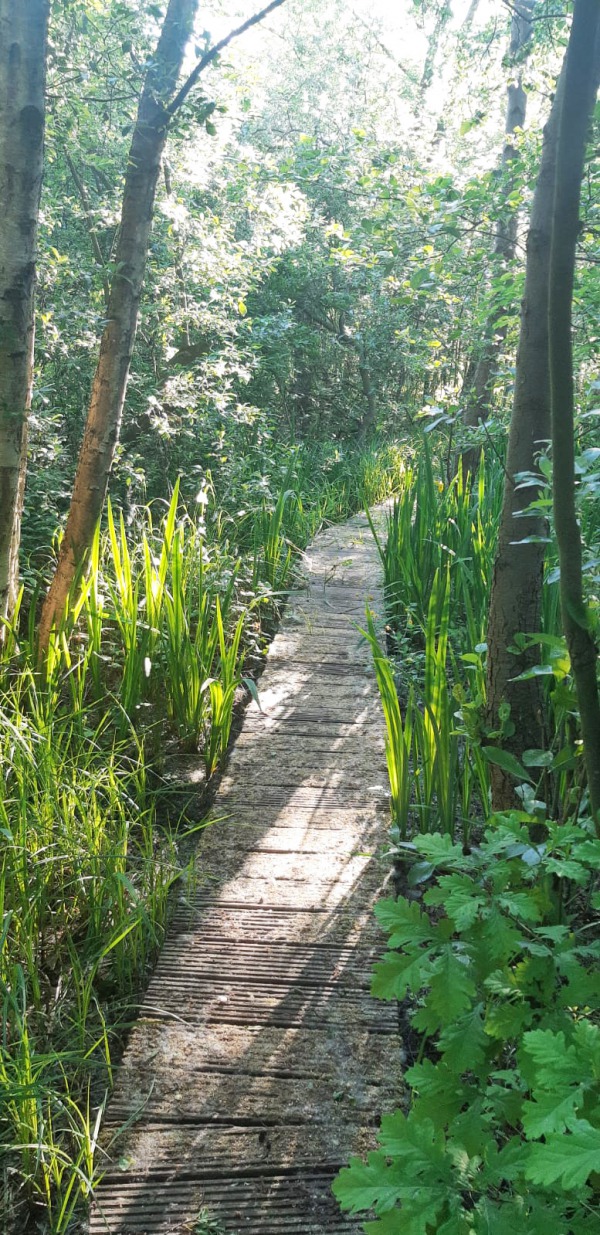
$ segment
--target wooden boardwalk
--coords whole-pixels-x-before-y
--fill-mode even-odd
[[[369,994],[370,970],[381,945],[371,909],[389,875],[389,864],[378,852],[386,837],[388,816],[383,723],[368,651],[358,633],[368,596],[380,612],[378,556],[364,515],[318,535],[304,558],[302,589],[294,592],[259,685],[262,711],[251,704],[212,811],[216,823],[203,833],[199,888],[179,907],[127,1049],[108,1113],[109,1128],[131,1123],[97,1192],[90,1223],[90,1235],[345,1235],[363,1230],[360,1221],[341,1215],[331,1193],[331,1178],[350,1155],[371,1147],[381,1111],[397,1106],[400,1060],[395,1006],[378,1003]]]

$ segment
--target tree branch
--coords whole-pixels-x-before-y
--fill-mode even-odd
[[[400,61],[395,56],[379,37],[375,30],[357,13],[355,9],[351,8],[352,15],[355,19],[363,28],[369,32],[373,40],[381,51],[402,73],[413,85],[418,85],[418,78],[414,72],[409,69]],[[477,5],[480,0],[476,0]]]
[[[81,201],[94,258],[101,272],[105,308],[108,308],[110,292],[110,286],[106,270],[106,264],[97,235],[91,206],[84,181],[80,175],[69,152],[65,150],[65,159]]]
[[[260,22],[272,12],[283,4],[286,0],[273,0],[270,4],[247,20],[217,43],[201,57],[190,75],[166,110],[167,117],[173,117],[180,108],[202,73],[232,41]]]

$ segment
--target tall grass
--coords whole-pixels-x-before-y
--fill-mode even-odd
[[[426,438],[417,465],[406,467],[389,517],[385,539],[371,525],[383,566],[386,615],[400,674],[408,660],[417,661],[419,672],[408,693],[404,717],[391,692],[396,676],[392,664],[386,669],[371,628],[369,634],[386,720],[393,819],[403,840],[410,831],[440,830],[454,836],[459,827],[467,844],[475,817],[486,818],[489,810],[489,771],[481,752],[478,726],[485,702],[484,650],[489,592],[502,494],[502,474],[495,464],[480,467],[475,487],[464,481],[461,468],[448,484],[437,474]]]
[[[496,463],[480,468],[475,488],[463,479],[461,467],[448,485],[436,472],[426,437],[417,465],[408,467],[402,475],[383,539],[373,530],[383,566],[387,617],[397,636],[424,636],[435,573],[449,565],[450,573],[452,627],[463,641],[465,630],[471,647],[482,640],[485,633],[488,598],[502,497],[502,473]]]
[[[464,483],[461,467],[448,485],[438,476],[426,440],[417,465],[405,468],[390,516],[385,540],[372,528],[384,568],[386,611],[393,650],[401,669],[417,664],[418,672],[409,692],[404,717],[392,697],[392,685],[397,677],[392,663],[386,670],[369,633],[388,729],[388,755],[393,819],[401,836],[434,828],[452,834],[461,825],[464,843],[468,843],[473,819],[483,823],[489,815],[489,768],[485,757],[486,675],[486,633],[491,582],[504,477],[495,463],[483,460],[474,487]],[[551,559],[546,563],[541,631],[514,634],[514,645],[538,649],[539,661],[522,676],[539,678],[544,684],[548,725],[547,749],[523,752],[524,777],[532,780],[519,788],[526,808],[536,814],[543,800],[552,802],[552,817],[561,818],[574,800],[582,803],[584,793],[576,701],[560,618],[557,566]]]
[[[1,1136],[7,1151],[7,1169],[21,1180],[21,1217],[44,1206],[52,1231],[65,1231],[74,1208],[93,1186],[97,1114],[110,1083],[113,1034],[106,1017],[107,1003],[132,997],[162,937],[169,887],[179,868],[174,844],[167,832],[156,831],[153,803],[147,791],[143,752],[131,738],[125,747],[110,740],[105,719],[95,730],[81,725],[81,719],[49,712],[33,681],[4,688],[0,713],[0,758],[5,778],[0,806],[0,907],[2,915],[0,962],[0,1002],[1,1008],[0,1081],[3,1092]]]
[[[396,839],[404,842],[414,832],[442,831],[454,838],[460,829],[464,845],[470,841],[474,792],[478,792],[480,813],[487,818],[489,785],[487,767],[475,741],[457,721],[456,704],[449,684],[448,669],[450,617],[450,569],[448,564],[445,570],[436,572],[429,601],[425,637],[425,672],[421,689],[417,683],[411,684],[403,714],[398,695],[393,662],[383,654],[378,640],[372,616],[368,612],[366,636],[370,645],[386,724],[386,755],[390,791],[393,832]]]
[[[367,639],[372,653],[377,682],[386,724],[386,739],[385,746],[390,792],[393,833],[395,839],[406,840],[409,830],[411,810],[411,764],[413,719],[415,710],[412,692],[409,696],[405,719],[403,718],[396,686],[392,663],[383,653],[380,646],[372,613],[367,609],[367,630],[362,632]]]

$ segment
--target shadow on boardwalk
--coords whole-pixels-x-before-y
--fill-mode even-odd
[[[376,855],[387,826],[382,721],[366,650],[355,630],[364,613],[364,597],[376,573],[376,552],[353,523],[318,538],[306,565],[310,589],[297,598],[272,646],[261,685],[261,711],[251,705],[211,815],[219,821],[205,831],[201,857],[202,884],[189,904],[181,902],[128,1047],[108,1115],[113,1128],[132,1122],[99,1189],[91,1221],[92,1235],[204,1234],[198,1215],[212,1215],[226,1235],[312,1234],[360,1231],[361,1223],[340,1214],[330,1192],[331,1177],[350,1155],[370,1147],[381,1109],[395,1104],[400,1059],[395,1009],[370,999],[370,971],[380,946],[371,910],[388,873],[388,863]]]

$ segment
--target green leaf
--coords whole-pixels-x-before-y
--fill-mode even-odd
[[[375,965],[371,988],[372,993],[375,997],[385,1000],[403,999],[409,989],[417,993],[424,984],[431,968],[428,950],[417,954],[387,953],[382,960]]]
[[[523,1091],[524,1085],[517,1071],[504,1077],[499,1073],[493,1073],[492,1076],[501,1078],[487,1086],[485,1093],[485,1105],[487,1110],[493,1112],[493,1124],[496,1128],[504,1126],[516,1127],[520,1124],[523,1104]]]
[[[535,1143],[530,1145],[525,1168],[525,1175],[531,1182],[547,1187],[558,1182],[566,1190],[580,1189],[584,1186],[591,1174],[600,1170],[600,1129],[593,1127],[587,1120],[580,1120],[567,1135],[552,1134],[548,1136],[545,1143]]]
[[[429,274],[428,270],[422,268],[413,272],[410,278],[410,284],[413,290],[418,290],[429,278]]]
[[[476,994],[476,989],[469,972],[467,958],[459,959],[453,950],[452,945],[448,945],[445,949],[443,955],[435,962],[430,980],[430,991],[426,999],[427,1022],[430,1030],[434,1031],[450,1023],[457,1018],[465,1014]]]
[[[410,1161],[412,1170],[427,1174],[433,1165],[436,1174],[441,1171],[450,1180],[451,1168],[445,1156],[445,1139],[442,1131],[436,1128],[431,1119],[418,1117],[414,1111],[407,1118],[399,1109],[391,1115],[382,1117],[380,1139],[381,1149],[386,1156],[392,1158],[403,1158]]]
[[[524,1228],[522,1221],[523,1215],[517,1211],[515,1206],[511,1204],[496,1203],[485,1196],[477,1207],[479,1222],[471,1225],[471,1230],[478,1233],[485,1231],[486,1235],[514,1235],[518,1231],[527,1229],[527,1235],[530,1235],[529,1227]]]
[[[538,749],[532,749],[523,751],[522,759],[523,763],[526,767],[549,767],[553,765],[554,756],[551,751]]]
[[[533,1014],[529,1004],[522,1002],[491,1005],[488,1010],[485,1021],[485,1030],[489,1037],[505,1041],[518,1038],[525,1028],[531,1024]]]
[[[455,1168],[459,1170],[464,1180],[472,1170],[472,1160],[481,1160],[490,1153],[495,1154],[496,1150],[495,1142],[489,1128],[489,1119],[483,1114],[483,1104],[478,1086],[474,1086],[469,1101],[465,1103],[465,1109],[453,1120],[449,1137],[449,1150],[454,1162]]]
[[[433,937],[434,931],[428,917],[415,902],[408,901],[405,897],[397,900],[381,900],[375,907],[375,914],[382,927],[390,936],[389,941],[390,947],[400,947],[407,944],[429,943]]]
[[[439,1039],[439,1047],[445,1060],[458,1075],[468,1069],[476,1072],[485,1059],[486,1048],[489,1044],[489,1039],[484,1030],[483,1017],[483,1003],[478,1003],[463,1016],[457,1018],[442,1030]]]
[[[417,1097],[419,1117],[432,1119],[438,1126],[445,1126],[453,1120],[469,1097],[476,1096],[478,1090],[463,1083],[458,1076],[445,1061],[435,1061],[426,1060],[413,1066],[405,1073],[406,1080]]]
[[[522,931],[508,918],[501,911],[498,905],[492,901],[492,907],[481,925],[478,940],[477,961],[488,974],[499,964],[511,959],[522,946],[523,942]]]
[[[553,675],[554,670],[551,664],[541,664],[532,666],[518,675],[514,676],[510,680],[514,682],[519,682],[531,680],[541,677],[548,677]]]
[[[364,1224],[364,1229],[367,1235],[398,1235],[400,1218],[398,1210],[392,1210],[373,1221]]]
[[[403,1235],[429,1235],[433,1231],[439,1231],[440,1215],[447,1210],[448,1204],[452,1202],[452,1192],[448,1186],[436,1186],[432,1183],[425,1186],[421,1186],[414,1188],[408,1188],[403,1192],[401,1213],[396,1215],[396,1234],[401,1230]],[[399,1229],[398,1222],[399,1218],[402,1224]]]
[[[401,1209],[394,1209],[383,1215],[379,1220],[365,1223],[364,1228],[368,1235],[420,1235],[429,1235],[432,1230],[440,1231],[439,1222],[440,1213],[447,1208],[448,1198],[446,1189],[430,1187],[426,1190],[422,1188],[416,1189],[404,1189]],[[459,1228],[455,1228],[451,1235],[458,1235]],[[451,1229],[445,1224],[443,1230],[447,1232]],[[460,1235],[464,1234],[464,1224],[460,1229]]]
[[[541,915],[539,905],[533,893],[521,891],[504,893],[498,896],[498,903],[505,911],[513,916],[527,921],[536,922],[540,920]]]
[[[570,859],[550,857],[546,859],[545,866],[546,870],[554,874],[559,878],[570,880],[583,887],[589,880],[589,871],[586,867],[579,863]]]
[[[546,1137],[551,1133],[560,1133],[577,1126],[577,1109],[580,1105],[583,1093],[583,1085],[556,1093],[551,1091],[538,1093],[534,1101],[526,1101],[523,1106],[522,1123],[527,1139]]]
[[[528,781],[532,783],[531,778],[527,772],[519,762],[514,755],[507,751],[493,746],[483,746],[481,749],[485,759],[490,763],[497,765],[521,782]]]
[[[577,847],[576,855],[579,861],[588,863],[595,872],[600,871],[600,839],[589,840]]]
[[[465,857],[461,846],[454,843],[449,835],[445,833],[433,833],[419,836],[415,838],[414,843],[415,849],[432,864],[445,866],[457,863],[464,865]]]
[[[574,767],[577,756],[574,747],[566,746],[560,750],[554,759],[552,765],[553,770],[570,769]]]
[[[401,1187],[401,1173],[388,1167],[385,1154],[379,1150],[368,1154],[367,1163],[358,1158],[351,1159],[349,1166],[341,1170],[333,1182],[332,1190],[341,1207],[351,1213],[356,1213],[374,1208],[386,1210],[394,1206],[399,1198]]]
[[[573,1037],[578,1059],[584,1060],[588,1066],[590,1074],[596,1081],[600,1076],[600,1026],[588,1020],[580,1020],[575,1025],[573,1031]]]
[[[573,1045],[567,1045],[564,1033],[543,1029],[539,1029],[526,1033],[523,1043],[523,1053],[532,1060],[536,1070],[535,1074],[537,1084],[541,1083],[546,1087],[554,1087],[579,1081],[581,1077],[581,1069],[576,1049]]]
[[[249,677],[244,675],[241,679],[242,683],[248,691],[251,697],[258,707],[261,713],[263,712],[262,706],[261,706],[258,688],[255,681]]]
[[[445,909],[448,916],[454,922],[456,929],[460,932],[467,930],[477,919],[481,911],[487,903],[487,897],[472,879],[465,875],[454,874],[440,877],[437,886],[426,894],[424,899],[428,905],[441,906]]]

